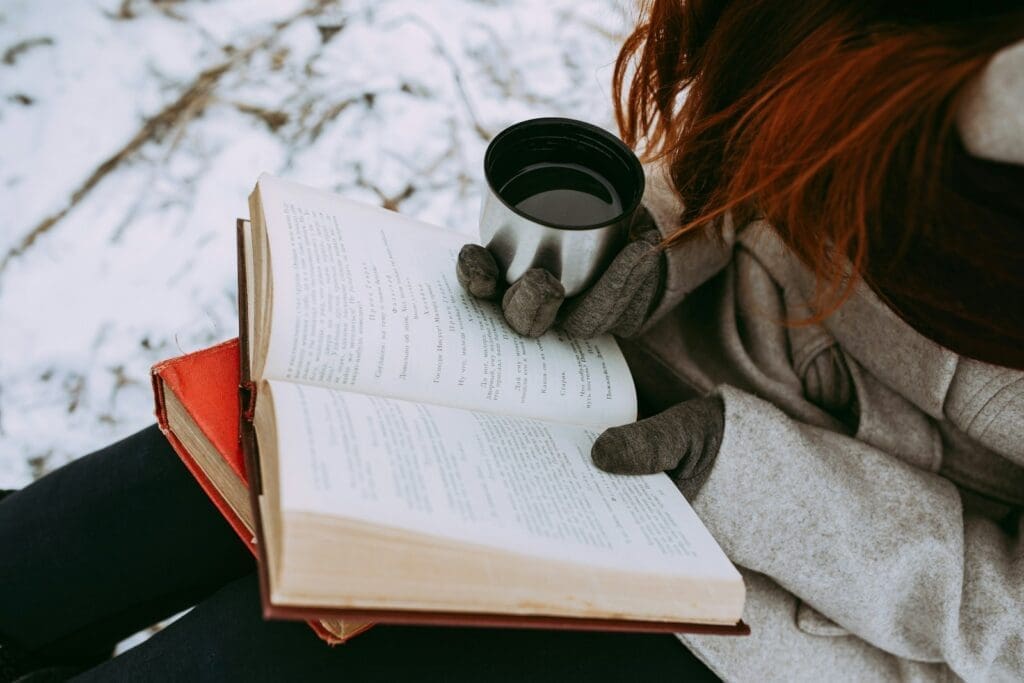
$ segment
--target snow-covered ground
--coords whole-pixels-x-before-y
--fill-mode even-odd
[[[573,116],[611,127],[610,66],[632,17],[632,0],[192,0],[4,0],[0,5],[0,489],[21,486],[56,466],[142,428],[153,420],[148,371],[153,362],[236,336],[234,218],[247,215],[246,197],[261,170],[388,206],[473,236],[482,186],[481,157],[489,137],[513,121],[543,115]]]

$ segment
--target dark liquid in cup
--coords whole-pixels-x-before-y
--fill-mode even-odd
[[[502,198],[509,204],[527,216],[556,226],[579,227],[610,222],[622,214],[622,200],[609,181],[599,174],[581,165],[565,163],[538,163],[526,167],[514,175],[499,191]]]

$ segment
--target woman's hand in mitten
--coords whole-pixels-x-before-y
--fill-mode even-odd
[[[648,474],[664,471],[668,472],[680,490],[689,498],[696,493],[706,478],[718,454],[724,431],[725,416],[723,400],[715,395],[685,401],[661,413],[634,423],[608,429],[598,437],[593,446],[591,455],[595,464],[604,471],[621,474]]]
[[[665,279],[664,252],[658,246],[662,238],[645,210],[630,230],[632,239],[616,256],[594,285],[578,296],[566,301],[563,287],[555,276],[541,268],[531,269],[502,293],[504,278],[492,254],[481,245],[465,244],[458,257],[457,275],[462,286],[471,294],[479,298],[494,299],[501,295],[502,310],[508,323],[516,332],[529,337],[539,337],[558,321],[563,330],[576,337],[590,337],[609,332],[625,337],[635,335],[647,320]]]

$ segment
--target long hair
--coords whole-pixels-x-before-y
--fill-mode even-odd
[[[903,231],[903,238],[942,222],[940,196],[949,173],[956,110],[969,82],[999,49],[1021,38],[1022,14],[1018,3],[983,0],[952,2],[817,0],[651,0],[642,3],[642,20],[624,44],[616,62],[613,79],[616,115],[622,137],[648,160],[664,159],[685,208],[677,231],[664,241],[668,248],[698,226],[720,226],[723,215],[732,211],[741,221],[762,216],[818,278],[815,320],[825,317],[848,296],[857,274],[865,270],[871,236],[881,229]]]

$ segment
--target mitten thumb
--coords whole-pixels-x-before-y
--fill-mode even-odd
[[[610,428],[600,435],[592,447],[592,459],[597,466],[607,472],[625,474],[646,474],[671,470],[674,479],[678,482],[705,473],[718,453],[724,430],[724,409],[720,397],[704,397],[683,402],[655,416],[627,425]]]

